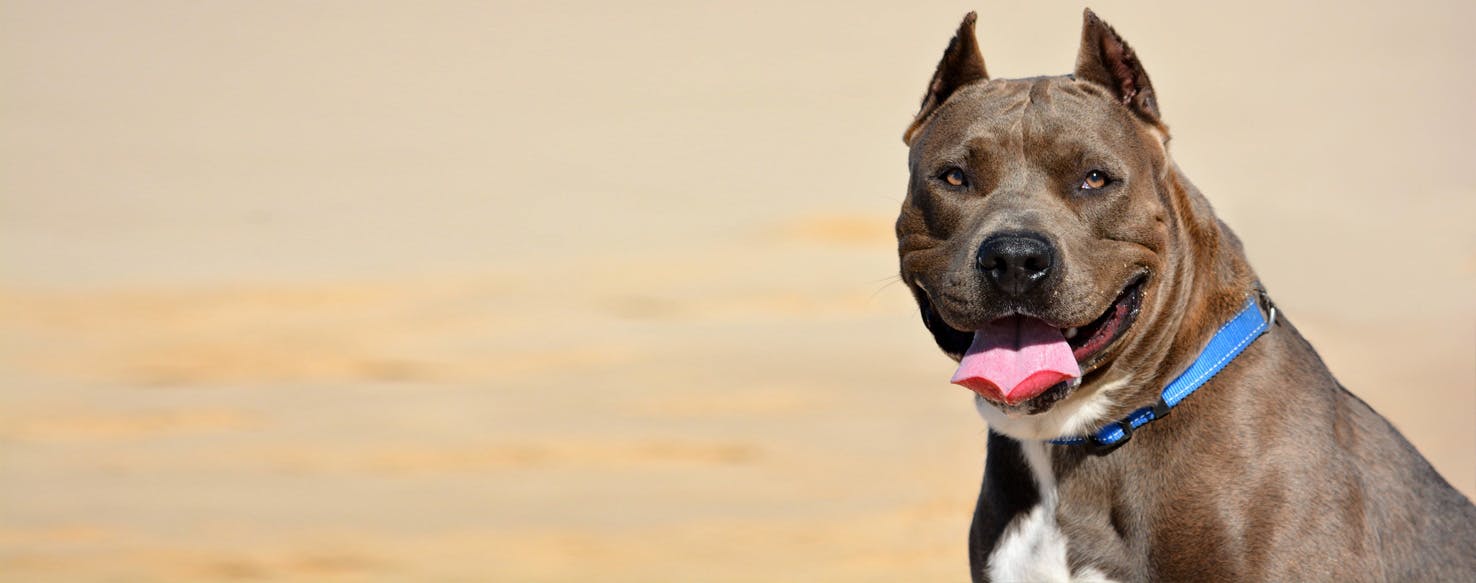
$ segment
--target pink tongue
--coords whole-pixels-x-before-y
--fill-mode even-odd
[[[1081,372],[1068,343],[1060,331],[1035,318],[1023,316],[1012,316],[993,321],[977,332],[951,381],[987,397],[1013,405],[1038,395],[1057,383],[1080,376]]]

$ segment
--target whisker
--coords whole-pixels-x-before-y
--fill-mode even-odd
[[[884,291],[890,286],[902,282],[900,275],[892,275],[886,278],[882,278],[886,281],[878,280],[881,284],[868,298],[868,302],[874,301],[878,295]]]

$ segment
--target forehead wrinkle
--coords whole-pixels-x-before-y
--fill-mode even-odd
[[[1058,96],[1054,90],[1057,84],[1050,78],[1035,79],[1029,90],[1030,99],[1026,114],[1029,122],[1026,131],[1034,130],[1043,135],[1049,142],[1057,128],[1051,127],[1058,124],[1050,123],[1061,106],[1056,100]],[[1071,105],[1071,95],[1059,95],[1066,98],[1067,106]]]
[[[1099,123],[1092,122],[1100,116],[1101,103],[1094,103],[1099,97],[1083,89],[1080,83],[1059,78],[1042,78],[1032,89],[1033,98],[1028,109],[1028,138],[1037,139],[1050,150],[1059,149],[1064,143],[1080,146],[1099,138],[1106,138]]]
[[[989,98],[978,103],[971,113],[973,118],[969,124],[965,134],[969,136],[963,143],[963,150],[972,157],[981,153],[999,152],[1019,138],[1018,126],[1026,108],[1027,100],[1025,95],[1004,83],[999,83],[1000,88],[990,92]]]

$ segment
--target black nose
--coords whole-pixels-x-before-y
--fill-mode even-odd
[[[993,285],[1008,295],[1020,296],[1034,288],[1049,275],[1054,263],[1055,250],[1042,238],[1033,235],[1011,234],[993,235],[985,240],[978,250],[977,263],[979,268]]]

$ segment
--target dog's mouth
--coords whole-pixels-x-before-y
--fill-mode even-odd
[[[1031,413],[1042,411],[1066,396],[1079,384],[1082,377],[1104,363],[1110,350],[1134,323],[1141,305],[1146,276],[1140,276],[1127,285],[1100,316],[1088,323],[1075,326],[1058,327],[1030,315],[1013,315],[995,320],[974,332],[973,340],[951,382],[973,390],[987,400],[1003,409]]]
[[[1064,329],[1063,335],[1072,349],[1073,355],[1084,371],[1088,371],[1098,364],[1108,348],[1112,346],[1133,324],[1140,309],[1146,275],[1137,278],[1128,285],[1101,316],[1086,325]]]

